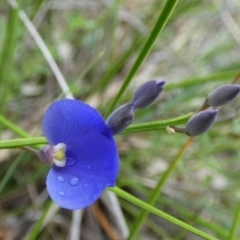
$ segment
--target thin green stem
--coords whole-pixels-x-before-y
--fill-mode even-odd
[[[120,197],[154,214],[172,223],[189,231],[203,238],[203,239],[212,240],[218,240],[218,239],[202,231],[187,224],[176,218],[175,218],[168,214],[158,209],[139,199],[126,192],[121,189],[117,187],[113,187],[115,188],[109,188],[109,190],[113,192]]]
[[[166,172],[164,173],[162,179],[161,177],[157,185],[150,196],[147,202],[148,202],[149,205],[154,205],[157,200],[159,197],[167,180],[168,180],[173,171],[183,155],[193,140],[193,139],[194,138],[190,137],[181,149],[170,165]],[[148,211],[147,211],[143,209],[140,213],[135,222],[133,225],[132,229],[128,238],[128,240],[132,240],[135,239],[144,222],[148,215]]]
[[[32,138],[26,138],[16,139],[0,141],[0,149],[12,148],[16,148],[24,146],[31,145],[46,144],[47,142],[46,138],[44,137],[34,137]]]
[[[107,113],[107,117],[110,114],[115,107],[120,98],[130,83],[136,73],[147,56],[154,44],[157,39],[157,38],[162,31],[168,20],[172,12],[176,5],[178,0],[167,0],[165,5],[156,22],[151,32],[137,58],[134,64],[126,78],[122,86],[114,100],[109,109]]]
[[[196,220],[196,221],[199,225],[208,229],[214,232],[220,236],[224,239],[228,239],[227,238],[228,233],[226,229],[210,220],[206,220],[203,218],[199,216],[198,217]],[[189,209],[179,204],[180,203],[172,202],[169,201],[163,196],[157,201],[161,204],[165,204],[169,207],[173,208],[176,212],[180,213],[183,218],[183,219],[187,219],[191,218],[193,214],[192,210]]]
[[[2,116],[0,116],[0,123],[12,130],[15,133],[24,138],[18,139],[16,139],[0,141],[0,149],[9,148],[16,148],[29,145],[33,145],[46,144],[47,142],[46,138],[44,137],[29,137],[30,135],[25,132],[17,126]],[[172,124],[176,125],[186,123],[189,118],[190,116],[191,118],[192,113],[189,113],[189,114],[174,118],[166,120],[160,121],[151,122],[133,125],[126,129],[123,133],[124,134],[149,131],[164,130],[165,132],[166,127],[167,127]]]
[[[93,87],[92,94],[96,92],[97,91],[103,91],[109,84],[112,79],[113,79],[117,72],[121,70],[121,69],[127,61],[135,52],[137,50],[141,47],[140,46],[142,38],[138,38],[134,40],[130,48],[126,50],[126,52],[121,55],[118,60],[115,64],[109,67],[109,68],[103,76]]]
[[[34,240],[38,238],[37,237],[43,225],[45,218],[46,220],[47,215],[49,212],[49,211],[53,204],[55,204],[54,202],[50,201],[48,201],[44,211],[43,212],[40,218],[35,224],[32,229],[30,235],[28,239],[30,240]]]
[[[170,119],[158,121],[149,122],[145,123],[135,124],[128,127],[123,133],[124,134],[134,133],[141,132],[150,131],[165,130],[170,125],[180,125],[186,123],[193,113],[188,113],[188,114],[178,117]]]
[[[237,238],[237,232],[239,228],[240,220],[240,200],[239,200],[236,211],[235,210],[235,215],[232,225],[228,239],[229,240],[235,240],[233,239]]]

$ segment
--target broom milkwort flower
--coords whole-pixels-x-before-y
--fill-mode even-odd
[[[119,159],[116,146],[110,129],[105,123],[103,118],[95,109],[80,101],[76,100],[65,99],[57,101],[51,104],[47,110],[43,118],[43,133],[50,144],[40,149],[39,154],[40,158],[52,163],[52,167],[48,174],[46,184],[50,197],[59,205],[64,208],[72,210],[84,208],[90,205],[99,198],[105,188],[114,186],[118,174],[119,164]]]

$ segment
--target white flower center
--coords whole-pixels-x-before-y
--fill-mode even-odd
[[[60,143],[55,146],[54,145],[53,156],[53,161],[56,166],[60,167],[64,167],[66,164],[66,145],[64,143]]]

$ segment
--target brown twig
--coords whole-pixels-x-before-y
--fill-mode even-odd
[[[91,208],[93,214],[96,218],[98,221],[100,225],[106,233],[111,240],[121,240],[121,239],[117,234],[115,230],[113,228],[104,214],[97,205],[96,203],[92,205]]]

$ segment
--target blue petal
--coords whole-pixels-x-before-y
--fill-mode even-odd
[[[118,173],[119,160],[115,143],[110,131],[99,113],[88,105],[76,100],[63,100],[53,103],[47,111],[43,121],[43,131],[49,141],[53,144],[57,144],[61,142],[67,144],[67,165],[64,167],[59,167],[53,166],[50,171],[47,178],[47,189],[52,199],[62,207],[73,210],[87,207],[100,197],[103,190],[109,186],[114,186]]]
[[[71,142],[72,140],[71,138],[77,135],[81,136],[85,134],[94,127],[100,131],[108,133],[106,129],[106,125],[101,115],[93,108],[89,106],[89,105],[77,100],[64,99],[54,102],[47,110],[44,116],[42,124],[43,124],[43,132],[49,143],[55,145],[62,142],[65,143]]]

